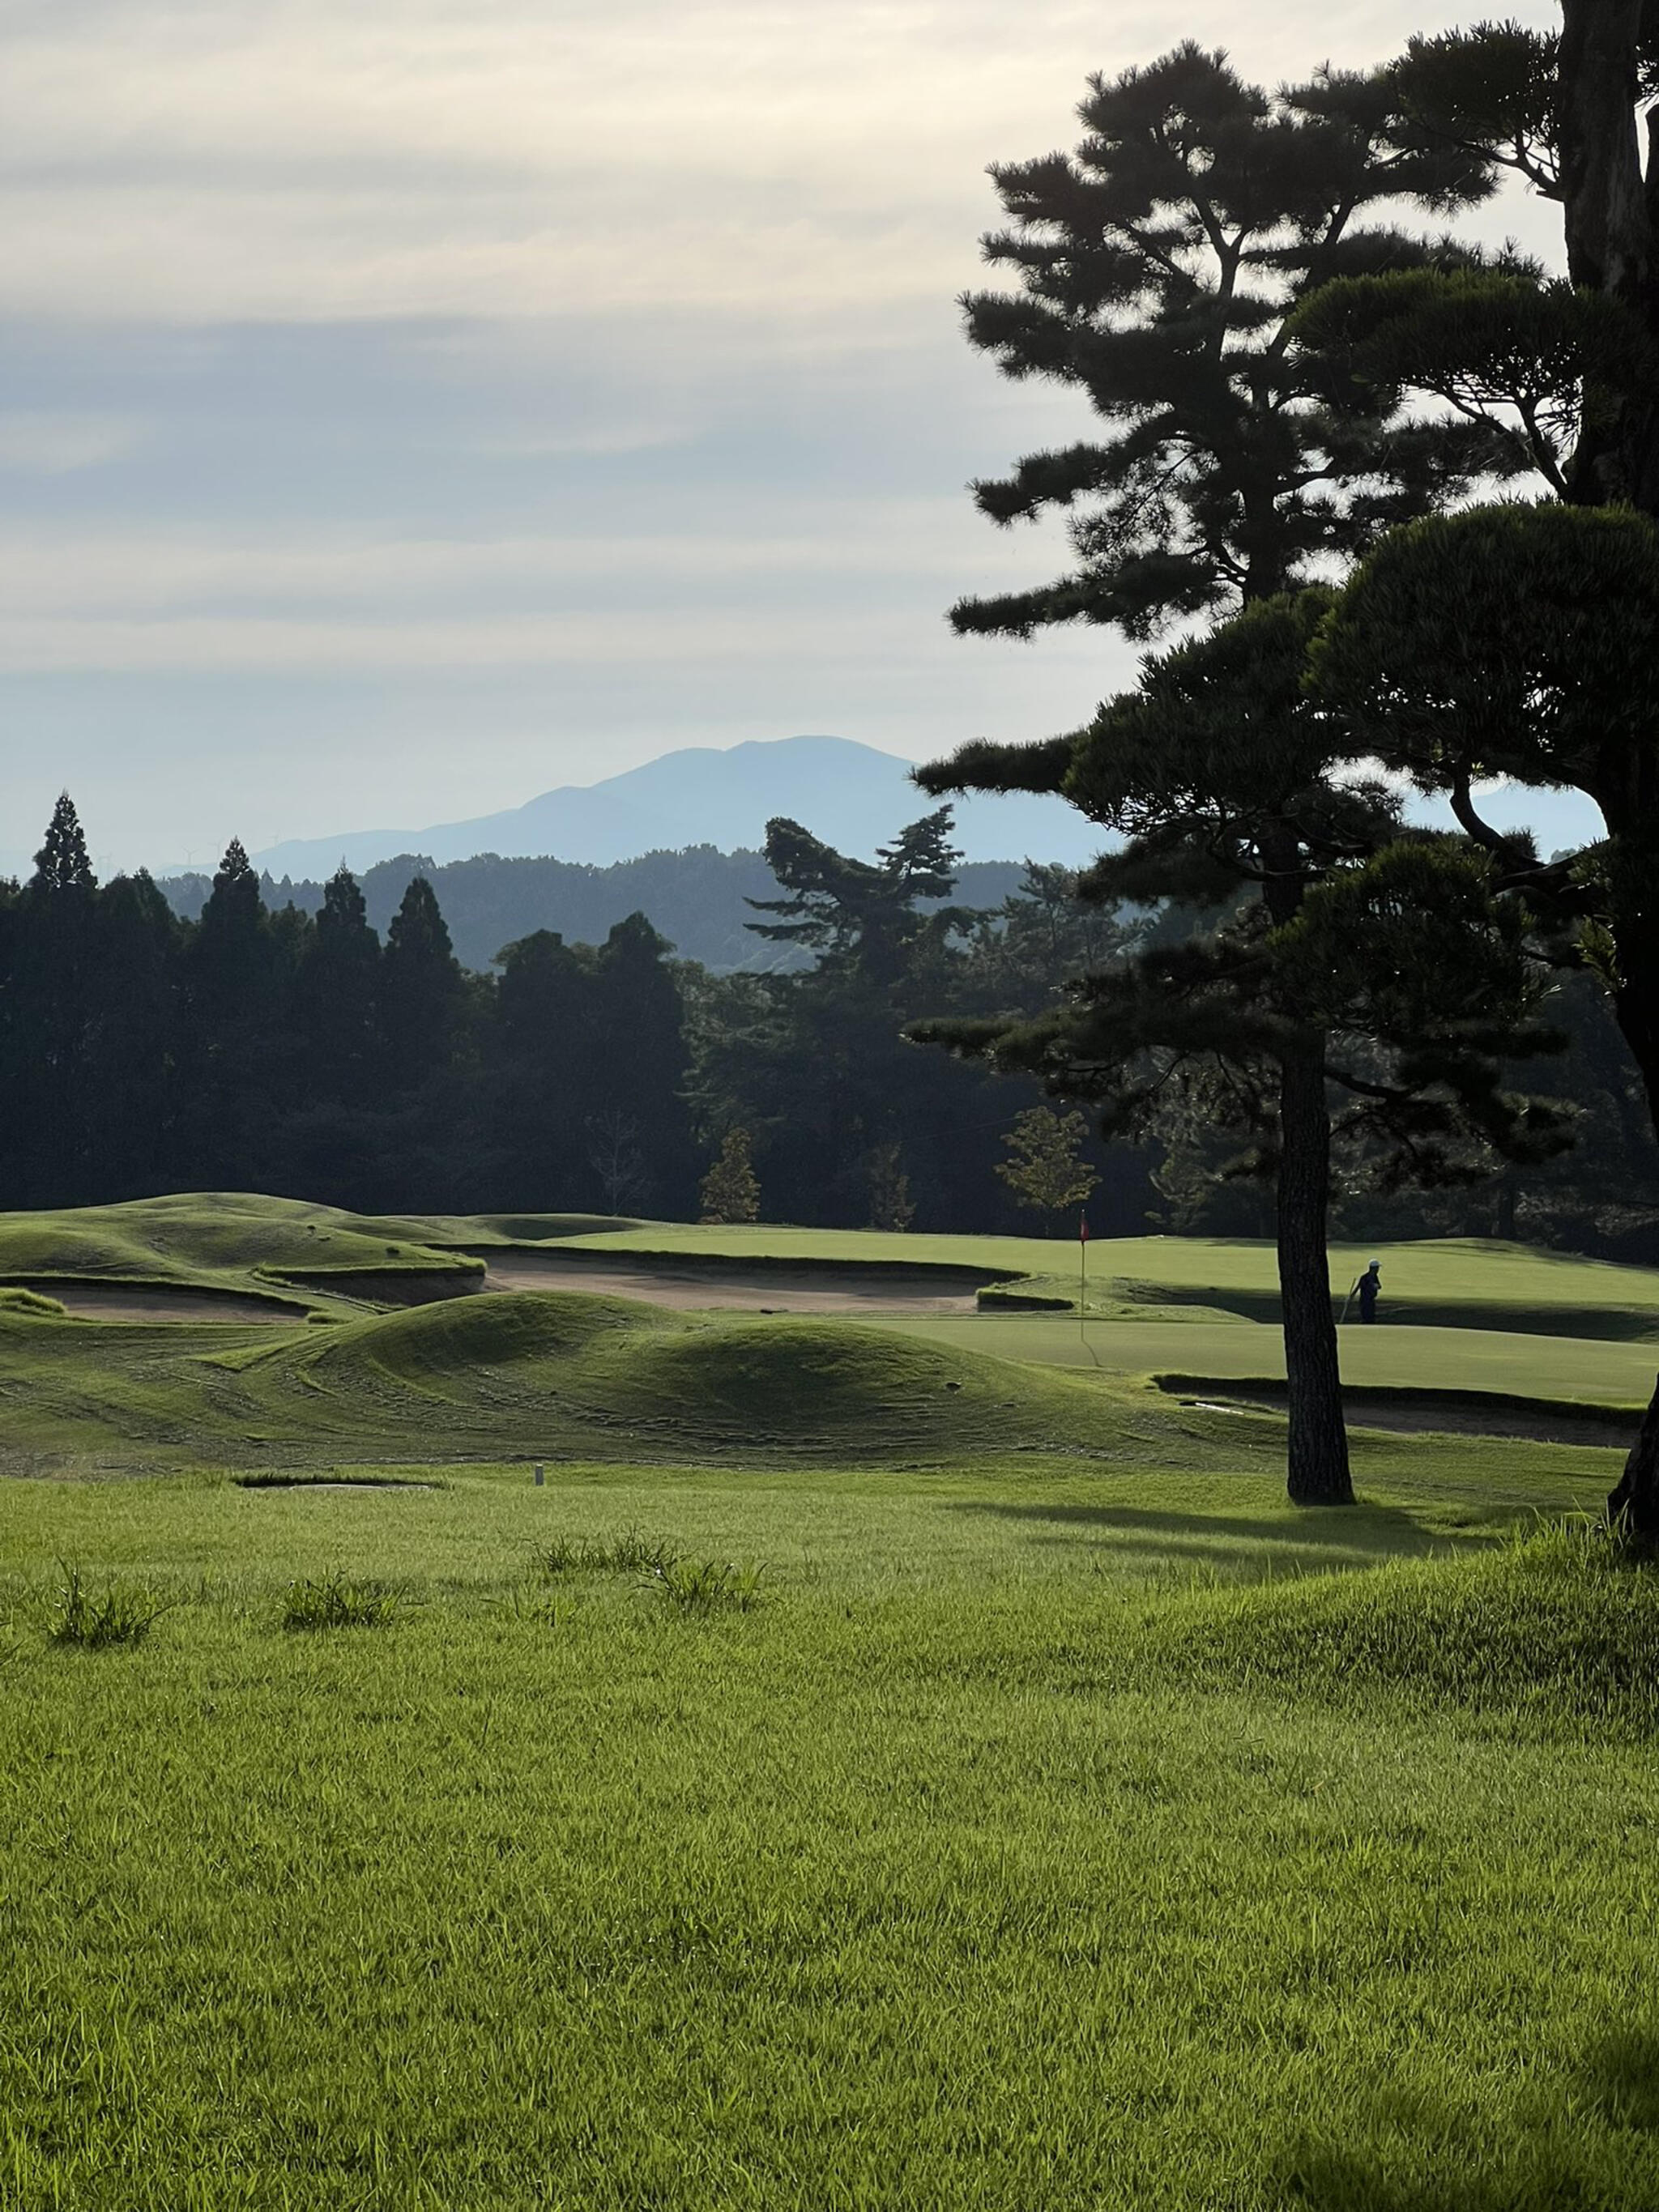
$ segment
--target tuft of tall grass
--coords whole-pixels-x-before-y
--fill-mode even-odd
[[[403,1592],[383,1580],[351,1578],[336,1568],[319,1578],[295,1580],[287,1586],[283,1626],[291,1631],[386,1626],[396,1618],[403,1604]]]
[[[637,1588],[684,1613],[705,1613],[723,1609],[750,1611],[760,1602],[765,1568],[757,1563],[691,1558],[676,1552],[665,1540],[649,1538],[632,1529],[612,1539],[577,1539],[562,1535],[539,1548],[537,1562],[543,1575],[554,1578],[584,1573],[632,1576]]]
[[[690,1615],[722,1610],[749,1612],[759,1605],[765,1570],[759,1563],[669,1557],[652,1561],[640,1577],[641,1587],[678,1612]]]
[[[112,1578],[94,1591],[77,1564],[59,1563],[63,1581],[52,1599],[48,1634],[55,1644],[95,1650],[135,1644],[143,1641],[155,1620],[169,1607],[148,1584]]]
[[[558,1537],[540,1548],[537,1558],[540,1571],[550,1578],[579,1573],[647,1574],[675,1557],[665,1540],[647,1538],[634,1529],[610,1540]]]

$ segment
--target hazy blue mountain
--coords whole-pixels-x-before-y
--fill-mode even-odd
[[[840,850],[866,858],[933,804],[908,781],[908,763],[859,743],[830,736],[799,736],[777,740],[678,750],[593,785],[561,787],[510,811],[445,824],[338,833],[319,838],[288,841],[252,856],[272,878],[325,878],[343,860],[356,872],[403,854],[418,854],[441,864],[490,852],[504,856],[546,856],[604,867],[656,852],[708,844],[727,852],[761,846],[769,818],[787,815]],[[1098,850],[1100,835],[1061,799],[1018,796],[969,799],[957,804],[957,842],[972,860],[1033,858],[1081,866]]]

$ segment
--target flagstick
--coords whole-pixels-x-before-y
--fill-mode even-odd
[[[1086,1347],[1086,1265],[1088,1245],[1086,1217],[1080,1217],[1079,1245],[1080,1261],[1079,1293],[1079,1342]]]

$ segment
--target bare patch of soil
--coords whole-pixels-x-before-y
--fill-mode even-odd
[[[301,1474],[290,1476],[264,1473],[235,1478],[237,1487],[258,1491],[295,1491],[334,1492],[433,1492],[447,1486],[442,1484],[416,1480],[374,1477],[352,1478],[344,1476],[315,1477]]]
[[[629,1297],[677,1310],[716,1309],[800,1314],[853,1313],[971,1314],[981,1279],[968,1270],[815,1266],[811,1262],[762,1269],[726,1265],[629,1263],[624,1255],[605,1255],[602,1264],[520,1253],[491,1254],[485,1286],[488,1291],[562,1291]]]

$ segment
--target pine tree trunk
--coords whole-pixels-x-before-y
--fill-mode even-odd
[[[1499,1240],[1512,1241],[1516,1238],[1518,1191],[1516,1170],[1508,1167],[1501,1175],[1497,1189],[1495,1209],[1494,1236]]]
[[[1286,1049],[1279,1067],[1280,1151],[1278,1181],[1277,1246],[1288,1389],[1288,1492],[1292,1503],[1307,1505],[1353,1503],[1326,1243],[1330,1136],[1322,1040],[1311,1040]]]
[[[1653,962],[1659,947],[1659,912],[1651,908],[1632,913],[1628,907],[1617,920],[1616,933],[1621,981],[1613,1000],[1617,1023],[1640,1070],[1654,1129],[1659,1134],[1659,973]],[[1632,1534],[1650,1542],[1659,1542],[1659,1378],[1618,1484],[1607,1500],[1610,1519],[1623,1519]]]
[[[1650,1543],[1659,1540],[1659,1383],[1656,1380],[1655,1391],[1645,1412],[1637,1440],[1629,1453],[1619,1484],[1607,1498],[1608,1519],[1623,1522],[1632,1534]]]
[[[1638,56],[1645,0],[1564,0],[1558,84],[1558,115],[1564,224],[1570,277],[1574,286],[1618,298],[1659,335],[1656,228],[1659,227],[1659,174],[1644,179],[1637,118]],[[1650,393],[1596,392],[1587,395],[1584,427],[1569,466],[1569,495],[1577,503],[1597,505],[1626,500],[1650,514],[1659,511],[1659,413]]]

